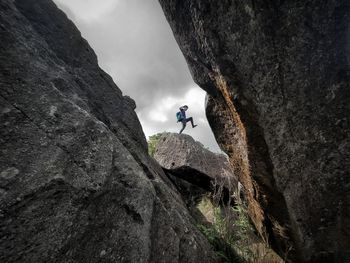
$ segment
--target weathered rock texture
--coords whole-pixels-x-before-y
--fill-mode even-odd
[[[50,0],[1,0],[0,5],[0,207],[0,262],[216,262],[217,258],[205,238],[192,224],[193,220],[181,198],[158,164],[148,157],[146,140],[134,110],[136,104],[129,98],[124,96],[109,76],[98,67],[96,56],[70,20]]]
[[[296,262],[348,262],[350,258],[349,208],[350,204],[349,118],[350,114],[349,83],[350,38],[349,34],[350,2],[345,0],[315,1],[271,1],[159,0],[196,82],[208,93],[207,116],[218,141],[236,168],[235,172],[245,187],[251,216],[258,230],[282,256],[290,249],[288,260]]]
[[[223,154],[214,153],[205,148],[201,143],[194,140],[191,136],[183,134],[167,133],[163,133],[156,145],[154,159],[164,168],[165,172],[175,185],[183,197],[189,207],[193,207],[201,200],[204,195],[210,194],[215,202],[231,202],[235,202],[232,198],[233,194],[237,191],[237,186],[238,182],[228,158]]]
[[[227,157],[223,154],[214,153],[205,148],[201,143],[194,140],[191,136],[183,134],[168,133],[164,133],[160,138],[156,146],[154,157],[161,166],[172,171],[180,171],[186,169],[190,169],[195,170],[207,176],[211,181],[224,184],[228,188],[233,190],[237,188],[237,179],[234,175],[233,169]],[[199,180],[198,184],[204,183]]]

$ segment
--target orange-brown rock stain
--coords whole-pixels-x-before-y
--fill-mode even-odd
[[[225,145],[221,145],[229,156],[229,159],[234,169],[235,174],[239,179],[240,183],[244,186],[246,199],[248,204],[248,211],[251,219],[260,235],[266,243],[267,241],[268,243],[266,230],[264,226],[264,214],[263,210],[258,202],[258,195],[259,193],[257,184],[252,180],[248,155],[248,145],[246,131],[244,126],[233,102],[233,93],[232,95],[224,77],[220,73],[218,70],[210,75],[215,85],[220,91],[226,105],[226,113],[231,121],[232,138],[229,139]]]

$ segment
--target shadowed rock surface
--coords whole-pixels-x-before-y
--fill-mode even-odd
[[[350,4],[347,0],[325,1],[269,1],[159,0],[177,41],[187,61],[194,79],[208,93],[207,116],[217,140],[229,156],[237,175],[244,186],[250,215],[262,237],[269,241],[283,258],[288,253],[287,260],[295,262],[350,262],[349,209],[350,205],[349,118],[350,114],[349,77],[350,45],[349,40]]]
[[[0,262],[200,262],[218,262],[217,258],[207,240],[192,224],[193,220],[180,196],[159,165],[148,156],[146,140],[134,110],[136,105],[133,100],[124,96],[109,76],[98,67],[96,56],[70,20],[50,0],[1,0],[0,5],[0,207]]]

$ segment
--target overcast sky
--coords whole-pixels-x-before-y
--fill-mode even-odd
[[[190,135],[216,153],[220,151],[206,119],[204,110],[205,92],[194,83],[190,75],[187,65],[177,44],[157,0],[53,0],[73,21],[95,51],[98,57],[100,67],[113,77],[115,82],[122,91],[124,95],[128,95],[136,101],[136,110],[145,133],[147,137],[156,133],[165,131],[179,132],[181,124],[176,122],[176,113],[179,107],[185,104],[190,107],[186,114],[193,117],[198,126],[194,130],[189,123],[184,132]]]

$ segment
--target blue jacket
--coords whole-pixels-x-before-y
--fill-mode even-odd
[[[180,108],[181,116],[181,120],[182,120],[186,119],[186,115],[185,110],[181,109]]]

